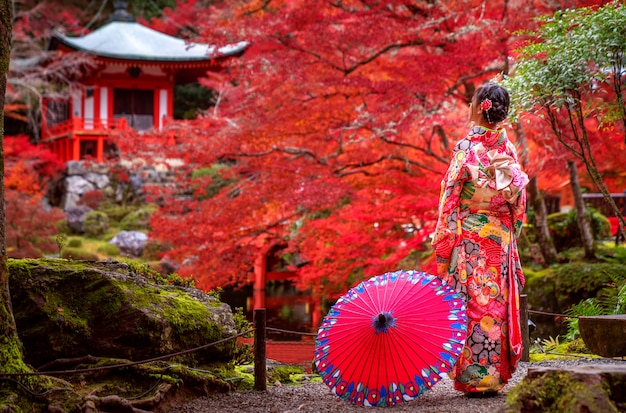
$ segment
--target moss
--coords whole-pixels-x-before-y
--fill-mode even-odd
[[[97,252],[105,255],[109,257],[114,257],[119,255],[120,251],[119,247],[113,244],[107,243],[100,245],[97,250]]]
[[[234,371],[235,375],[232,379],[233,382],[237,383],[237,388],[243,390],[250,390],[254,388],[254,367],[251,365],[240,365],[235,367]]]
[[[618,412],[613,404],[613,409],[607,410],[607,400],[609,408],[612,404],[608,399],[607,389],[604,385],[586,383],[573,379],[570,373],[562,371],[549,371],[531,380],[527,378],[510,391],[505,402],[505,412],[537,411],[539,412],[566,413],[577,411],[584,411],[579,407],[583,405],[588,413]],[[598,397],[603,395],[607,397]]]
[[[64,247],[61,252],[61,257],[65,259],[72,260],[97,260],[98,256],[90,252],[78,248]]]
[[[626,266],[620,264],[608,263],[598,263],[578,262],[563,265],[558,268],[554,273],[556,280],[556,297],[559,308],[565,310],[584,299],[594,297],[606,285],[617,280],[622,280],[626,279]]]
[[[268,373],[268,377],[271,382],[277,381],[283,384],[289,383],[293,383],[297,381],[297,377],[301,377],[303,372],[303,368],[299,366],[289,365],[278,365],[280,366],[275,366],[269,369]]]

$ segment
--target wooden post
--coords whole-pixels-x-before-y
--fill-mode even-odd
[[[255,329],[254,338],[254,389],[258,391],[266,391],[266,380],[267,382],[266,373],[266,310],[263,308],[254,310],[254,325]]]
[[[528,306],[527,295],[521,293],[520,298],[520,327],[522,338],[522,354],[521,361],[528,362],[530,361],[529,353],[530,343],[529,331],[528,318]]]

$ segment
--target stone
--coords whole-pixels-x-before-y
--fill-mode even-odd
[[[34,366],[41,366],[59,359],[93,356],[139,361],[205,346],[238,334],[230,306],[196,288],[159,284],[153,279],[124,263],[111,261],[70,261],[62,259],[40,259],[36,260],[9,260],[10,290],[15,319],[26,362]],[[222,343],[183,355],[176,356],[174,360],[194,365],[233,360],[237,340],[226,340]]]
[[[101,189],[105,188],[110,185],[110,180],[108,176],[109,175],[90,172],[86,174],[85,173],[84,177],[87,181],[93,184],[97,189]]]
[[[84,222],[87,215],[93,209],[85,205],[78,205],[68,208],[66,211],[67,222],[70,229],[75,233],[80,234],[84,232]]]
[[[626,394],[624,390],[626,383],[626,366],[616,365],[597,365],[563,369],[552,367],[529,367],[526,377],[514,388],[508,393],[505,408],[506,413],[548,412],[557,413],[604,413],[625,411],[626,405]]]
[[[87,172],[82,161],[68,161],[66,164],[66,173],[68,176],[77,175],[82,175]]]
[[[66,177],[66,184],[67,192],[74,193],[81,195],[89,191],[96,189],[95,185],[87,180],[82,176],[76,175]]]
[[[141,256],[144,248],[148,240],[148,235],[139,231],[121,231],[112,238],[109,242],[115,245],[119,248],[121,253],[132,256],[137,257]]]
[[[622,357],[626,356],[626,314],[618,315],[590,316],[579,317],[578,323],[581,336],[586,346],[595,354],[605,357]]]

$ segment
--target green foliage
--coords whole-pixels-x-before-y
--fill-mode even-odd
[[[82,247],[83,243],[81,239],[79,238],[72,238],[67,242],[67,246],[71,248],[78,248]]]
[[[93,261],[98,260],[98,256],[90,252],[77,248],[65,247],[61,252],[60,256],[65,259],[74,260],[82,260]]]
[[[237,328],[237,331],[242,332],[249,330],[254,326],[247,318],[244,312],[242,307],[236,307],[233,312],[233,319]]]
[[[554,245],[558,252],[577,246],[581,245],[580,233],[577,222],[577,211],[573,209],[566,213],[558,213],[550,214],[547,218],[549,230],[553,240]],[[607,218],[593,208],[588,208],[587,213],[590,219],[591,225],[592,235],[595,240],[608,238],[611,236],[610,231],[610,224]]]
[[[611,283],[622,283],[626,278],[626,266],[617,264],[579,262],[575,262],[560,266],[555,270],[557,299],[560,307],[566,309],[583,300],[592,297],[596,297],[601,291],[604,288]]]
[[[181,85],[176,85],[174,89],[174,119],[195,119],[199,112],[203,111],[214,105],[215,101],[214,92],[202,86],[198,82]]]
[[[105,255],[109,257],[114,257],[119,256],[120,252],[120,248],[115,245],[110,243],[104,243],[97,248],[97,252]]]
[[[57,245],[59,253],[61,252],[61,251],[67,243],[67,235],[62,233],[60,234],[59,234],[55,237],[55,241]]]
[[[527,295],[530,309],[545,312],[559,314],[566,314],[571,307],[588,298],[597,298],[602,301],[615,300],[619,286],[626,281],[626,265],[612,262],[587,262],[583,261],[557,265],[539,270],[524,268],[526,283],[523,293]],[[536,337],[560,336],[569,339],[567,319],[561,323],[559,318],[540,315],[532,315],[533,320],[538,326],[534,333]]]
[[[194,195],[200,199],[208,199],[213,197],[224,188],[237,181],[235,178],[226,178],[222,175],[229,170],[228,165],[217,163],[208,168],[202,168],[195,170],[192,174],[192,180],[194,180]]]
[[[287,383],[291,383],[295,382],[294,376],[301,375],[303,371],[302,367],[298,366],[290,365],[280,365],[268,369],[268,380],[272,382],[276,382],[277,381],[283,384]]]
[[[548,339],[544,339],[541,344],[542,344],[543,348],[548,351],[553,350],[560,345],[559,339],[559,335],[555,337],[549,337]]]
[[[614,241],[604,243],[599,243],[596,250],[596,255],[600,258],[607,262],[619,264],[626,265],[626,248],[623,244],[615,245]]]
[[[149,224],[150,216],[153,214],[157,207],[153,205],[149,205],[130,212],[124,216],[120,223],[121,230],[146,230],[150,229]]]
[[[538,19],[542,24],[536,32],[524,33],[540,40],[529,43],[517,51],[519,55],[514,77],[507,78],[504,83],[512,97],[512,111],[514,115],[527,111],[534,111],[542,107],[570,107],[574,104],[578,104],[577,95],[585,88],[591,89],[594,82],[606,82],[610,80],[614,60],[616,53],[621,56],[626,49],[624,38],[624,28],[626,20],[624,8],[616,2],[595,10],[588,8],[559,10],[553,15]]]
[[[125,216],[136,209],[136,207],[129,206],[125,206],[113,204],[104,203],[99,210],[105,213],[108,217],[111,225],[119,224]]]
[[[94,211],[89,211],[85,217],[85,220],[83,225],[83,229],[86,235],[91,238],[97,238],[105,234],[109,227],[109,221],[108,216],[104,212],[93,210]]]
[[[185,278],[176,273],[172,273],[165,276],[164,279],[166,284],[191,288],[195,288],[195,282],[193,278],[189,277]]]
[[[573,340],[580,336],[580,333],[578,320],[578,316],[594,316],[601,315],[601,310],[595,302],[595,300],[590,298],[591,299],[585,299],[564,312],[573,317],[567,318],[568,331],[566,337],[567,340]]]
[[[626,276],[623,275],[620,277],[615,274],[609,274],[610,281],[606,283],[604,288],[601,289],[595,297],[590,298],[583,300],[576,304],[566,311],[566,314],[573,316],[567,320],[568,326],[567,340],[573,340],[580,336],[580,332],[578,322],[578,316],[588,316],[609,315],[626,314]]]
[[[125,259],[120,260],[130,266],[130,270],[138,274],[154,281],[158,281],[163,279],[162,275],[157,271],[156,271],[146,264],[133,260]]]

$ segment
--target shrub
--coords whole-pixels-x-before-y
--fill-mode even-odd
[[[81,198],[78,204],[87,206],[95,210],[99,209],[101,204],[106,198],[105,194],[100,190],[92,190],[84,193]]]
[[[126,206],[114,205],[103,205],[100,209],[100,211],[106,214],[112,224],[115,223],[120,223],[125,216],[131,212],[135,210],[135,208]]]
[[[132,231],[133,230],[139,230],[150,229],[149,224],[150,217],[157,207],[152,206],[146,206],[134,211],[129,213],[121,220],[120,225],[122,230]]]
[[[65,247],[61,252],[61,258],[72,260],[83,260],[94,261],[99,259],[98,256],[90,252],[81,249],[75,248]]]
[[[98,247],[97,252],[105,255],[109,257],[112,257],[120,255],[120,251],[119,247],[113,244],[108,243],[104,243]]]
[[[108,216],[104,212],[98,211],[91,211],[87,213],[83,226],[83,229],[87,237],[95,238],[99,237],[105,234],[109,227],[109,223]]]
[[[5,215],[7,224],[5,237],[8,258],[39,258],[47,253],[58,252],[58,247],[54,239],[58,229],[58,223],[64,219],[63,212],[58,209],[47,209],[43,207],[40,195],[32,195],[12,190],[5,190]]]
[[[577,223],[577,215],[575,210],[565,213],[556,213],[548,215],[548,226],[553,239],[554,245],[558,252],[577,246],[581,246],[580,234]],[[591,220],[591,229],[594,240],[609,238],[611,236],[610,231],[610,224],[607,218],[594,209],[588,207],[587,212]]]
[[[68,241],[67,246],[71,248],[78,248],[82,247],[82,240],[78,238],[73,238]]]

